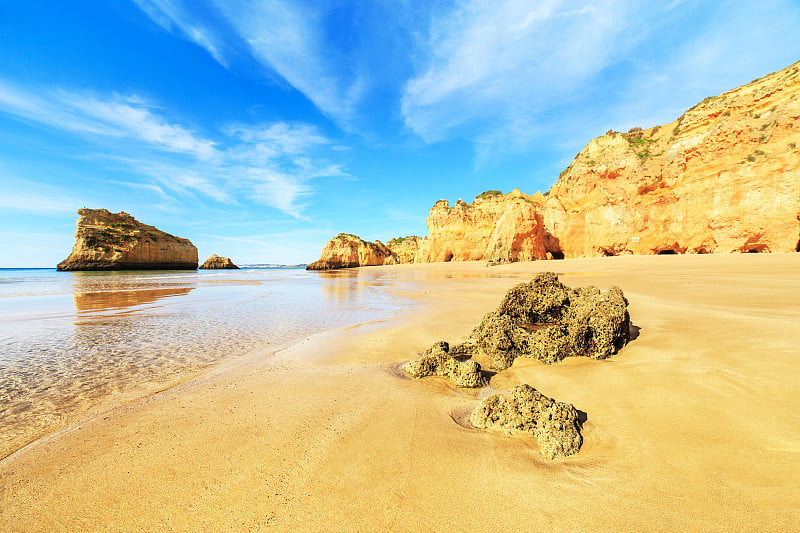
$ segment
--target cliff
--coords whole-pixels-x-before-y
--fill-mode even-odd
[[[417,236],[410,236],[390,239],[386,244],[387,246],[396,257],[398,263],[412,263],[417,252],[421,244],[423,239]]]
[[[187,239],[174,236],[148,225],[142,224],[126,212],[112,213],[105,209],[80,209],[75,236],[76,241],[68,258],[58,264],[57,269],[61,271],[88,270],[139,270],[162,269],[196,269],[198,265],[198,253],[196,247]]]
[[[703,100],[670,124],[644,129],[636,127],[625,133],[611,131],[589,142],[564,171],[548,193],[529,196],[517,190],[505,195],[498,191],[486,191],[469,204],[459,200],[452,206],[445,200],[436,201],[427,217],[428,236],[410,243],[389,241],[398,262],[406,262],[415,245],[414,262],[484,260],[517,261],[571,257],[636,254],[691,253],[800,252],[800,62],[738,88]]]
[[[226,257],[222,257],[215,254],[213,254],[198,268],[203,269],[239,269],[239,267],[233,263],[231,259]]]
[[[575,158],[552,188],[543,211],[546,231],[555,236],[566,257],[629,254],[764,252],[796,252],[800,232],[800,62],[785,69],[718,96],[705,99],[671,124],[642,130],[636,127],[627,133],[611,132],[590,142]]]
[[[415,262],[486,260],[522,261],[546,258],[545,236],[542,216],[540,212],[544,199],[542,195],[528,196],[516,190],[505,195],[497,191],[488,191],[476,197],[473,203],[468,204],[460,200],[451,208],[446,200],[440,200],[430,209],[427,224],[429,235],[424,238],[414,259]]]
[[[327,270],[339,268],[393,264],[397,263],[397,258],[388,247],[379,241],[367,242],[354,235],[341,233],[327,243],[323,248],[320,259],[308,265],[306,270]]]

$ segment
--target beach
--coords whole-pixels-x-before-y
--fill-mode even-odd
[[[366,267],[338,275],[358,278],[361,272],[405,280],[384,289],[412,302],[412,311],[316,334],[278,352],[267,349],[224,360],[177,385],[98,413],[39,440],[0,461],[0,531],[148,530],[171,531],[344,531],[646,530],[651,531],[735,530],[786,531],[800,523],[800,348],[800,254],[636,256],[515,263],[489,267],[482,261]],[[456,389],[443,378],[406,379],[396,366],[416,357],[438,339],[459,343],[510,288],[542,271],[556,271],[567,286],[621,287],[626,295],[636,338],[609,360],[569,358],[554,366],[523,358],[490,379],[491,390],[503,391],[523,382],[588,414],[578,455],[551,461],[541,456],[533,438],[507,436],[473,429],[466,422],[482,391]]]

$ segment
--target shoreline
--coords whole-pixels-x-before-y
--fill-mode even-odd
[[[415,301],[415,308],[386,320],[317,333],[267,357],[255,351],[220,363],[200,376],[85,421],[0,460],[0,524],[4,530],[89,529],[400,529],[458,528],[613,529],[640,527],[647,529],[753,529],[778,530],[800,520],[800,512],[791,504],[800,498],[800,456],[796,393],[800,307],[792,301],[791,288],[800,286],[800,253],[742,256],[640,256],[505,264],[487,269],[482,263],[449,263],[379,267],[387,278],[412,278],[418,269],[430,277],[401,286],[402,296]],[[523,381],[560,401],[569,402],[588,414],[582,450],[573,457],[549,462],[526,440],[465,428],[456,421],[478,401],[439,378],[399,379],[391,366],[409,360],[438,340],[457,341],[466,336],[483,314],[496,306],[507,289],[543,270],[560,271],[566,285],[620,285],[629,299],[632,324],[642,328],[638,338],[608,361],[571,358],[551,367],[527,359],[492,377],[492,387],[501,391]],[[481,516],[469,510],[480,503]]]

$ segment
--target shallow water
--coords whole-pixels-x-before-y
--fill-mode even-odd
[[[194,370],[257,349],[269,353],[317,332],[389,317],[410,304],[385,289],[399,280],[387,280],[363,271],[357,274],[323,274],[294,269],[246,269],[230,271],[68,272],[37,269],[0,269],[0,458],[29,443],[99,409],[163,388]]]

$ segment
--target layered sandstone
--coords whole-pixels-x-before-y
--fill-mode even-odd
[[[79,218],[75,235],[76,241],[69,257],[56,266],[59,271],[92,270],[129,270],[196,269],[198,265],[198,253],[196,248],[188,239],[177,237],[140,222],[126,212],[112,213],[105,209],[84,209],[78,209]]]
[[[542,199],[529,196],[516,190],[511,193],[504,195],[498,191],[488,191],[476,197],[473,203],[468,204],[459,199],[452,208],[446,200],[438,200],[430,210],[427,222],[429,235],[422,240],[414,262],[425,262],[484,260],[521,261],[547,258],[543,220],[537,205]]]
[[[219,256],[213,253],[209,258],[208,257],[199,268],[202,269],[240,269],[237,265],[234,264],[230,258],[226,257]]]
[[[371,242],[364,241],[359,237],[351,234],[341,233],[327,243],[323,248],[320,259],[308,265],[306,270],[327,270],[341,268],[347,268],[363,266],[372,266],[397,263],[397,258],[388,247],[379,241]]]
[[[705,99],[669,125],[640,130],[636,128],[624,134],[611,131],[591,141],[575,158],[550,191],[544,211],[545,228],[557,238],[567,257],[629,254],[764,252],[796,252],[800,233],[800,62],[785,69],[718,96]]]

